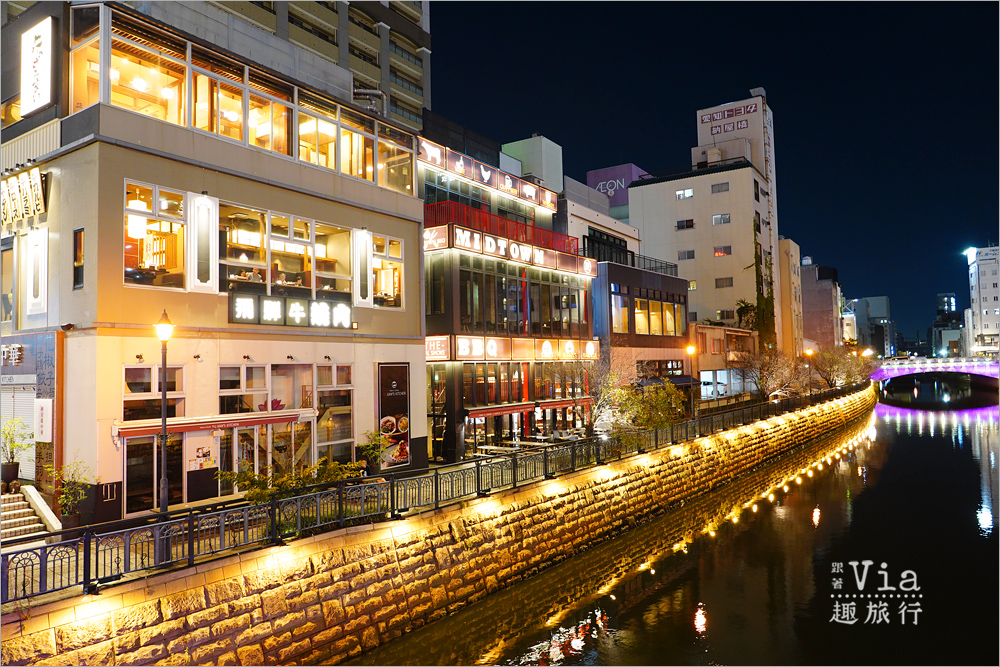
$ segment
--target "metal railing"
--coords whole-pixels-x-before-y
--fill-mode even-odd
[[[179,565],[195,566],[196,560],[232,550],[274,544],[309,531],[317,532],[397,516],[410,510],[430,509],[518,486],[710,434],[844,396],[869,386],[865,383],[699,417],[661,429],[634,433],[627,437],[604,436],[532,446],[509,454],[482,458],[435,469],[348,480],[303,489],[303,494],[252,505],[240,500],[226,501],[202,508],[58,531],[47,536],[50,543],[37,545],[37,537],[6,541],[0,555],[2,604],[77,586],[89,594],[99,585],[119,580],[130,574]]]

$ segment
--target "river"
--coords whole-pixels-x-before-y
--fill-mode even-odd
[[[724,664],[998,664],[998,584],[997,489],[998,406],[955,412],[931,412],[879,405],[870,418],[783,456],[747,476],[447,617],[358,657],[355,664],[585,664],[589,665]]]

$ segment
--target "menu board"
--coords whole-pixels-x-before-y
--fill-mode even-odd
[[[409,448],[410,444],[409,381],[409,364],[382,363],[378,365],[378,389],[379,393],[378,416],[378,428],[380,433],[389,439],[390,444],[383,454],[380,466],[382,470],[408,465],[411,459]]]

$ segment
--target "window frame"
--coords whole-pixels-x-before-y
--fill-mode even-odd
[[[721,289],[730,288],[734,286],[734,282],[732,277],[716,277],[715,280],[715,285],[716,289]]]
[[[178,189],[127,178],[123,180],[122,201],[122,242],[121,240],[123,286],[130,289],[149,289],[188,293],[200,290],[192,289],[192,249],[192,240],[190,223],[188,217],[190,209],[188,193]],[[138,213],[147,220],[147,230],[149,221],[183,226],[184,241],[175,252],[183,256],[184,263],[182,273],[185,283],[180,287],[175,287],[129,282],[124,279],[125,245],[128,235],[128,218],[131,212],[132,216]],[[181,196],[181,203],[184,213],[177,217],[161,214],[156,210],[160,197],[161,189]],[[151,189],[151,211],[128,207],[128,189],[130,184],[139,187]]]
[[[731,220],[731,215],[728,213],[724,213],[722,214],[713,214],[712,218],[712,222],[713,226],[717,225],[721,225],[730,224]]]

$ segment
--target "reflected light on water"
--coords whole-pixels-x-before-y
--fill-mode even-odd
[[[989,536],[993,530],[993,516],[989,506],[984,502],[982,503],[977,513],[977,519],[980,529],[980,533],[984,536]]]
[[[819,523],[821,513],[820,509],[817,505],[812,512],[812,525],[817,528]]]
[[[694,622],[695,631],[700,634],[705,633],[707,626],[707,617],[703,603],[699,603],[698,607],[695,613]]]

